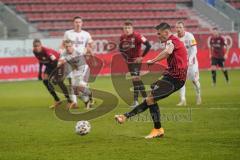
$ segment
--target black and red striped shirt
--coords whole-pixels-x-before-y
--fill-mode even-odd
[[[120,43],[119,46],[122,53],[127,60],[131,62],[135,60],[136,58],[141,56],[141,46],[146,40],[146,38],[139,33],[137,32],[133,32],[133,34],[129,35],[124,35],[126,34],[121,35],[120,39]]]
[[[187,51],[185,47],[183,42],[181,42],[178,38],[173,35],[172,34],[166,42],[166,44],[168,43],[172,43],[174,46],[173,52],[171,53],[167,59],[168,67],[168,69],[165,75],[168,75],[176,79],[185,81],[186,79],[188,64],[187,55]]]

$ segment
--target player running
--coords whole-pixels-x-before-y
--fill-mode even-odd
[[[183,43],[176,37],[172,34],[170,25],[166,23],[160,23],[156,28],[158,37],[162,43],[165,43],[165,49],[157,56],[153,59],[146,62],[150,65],[158,61],[166,59],[169,67],[162,79],[157,81],[151,85],[151,92],[142,103],[137,106],[132,110],[122,115],[115,115],[116,122],[123,123],[129,118],[144,111],[149,108],[152,119],[154,123],[154,128],[149,135],[145,137],[147,139],[164,136],[164,130],[161,125],[160,118],[160,111],[157,102],[159,100],[167,97],[184,86],[185,82],[187,73],[187,51]]]
[[[218,30],[218,28],[213,28],[213,34],[210,40],[210,48],[209,52],[210,52],[211,65],[211,69],[213,85],[214,87],[216,84],[216,70],[218,65],[221,69],[225,77],[226,82],[228,83],[229,81],[228,72],[224,66],[224,63],[228,56],[229,51],[229,47],[226,43],[224,39],[220,34]],[[226,53],[225,51],[224,47],[225,49],[226,47]]]
[[[85,50],[82,52],[81,53],[73,47],[73,42],[70,40],[65,40],[64,42],[65,50],[62,54],[60,59],[58,63],[58,67],[65,64],[69,64],[71,68],[72,88],[73,86],[74,95],[76,95],[80,97],[83,101],[85,104],[87,109],[89,109],[91,108],[91,104],[92,94],[89,88],[88,87],[88,81],[90,74],[90,70],[88,65],[86,62],[85,57],[86,53],[90,53]]]
[[[132,22],[128,21],[127,20],[124,24],[123,29],[123,35],[121,35],[120,40],[119,48],[121,53],[126,61],[130,73],[132,77],[132,81],[134,88],[134,100],[132,108],[138,105],[138,99],[139,91],[144,99],[145,98],[148,97],[147,96],[144,85],[140,77],[140,73],[142,60],[144,56],[148,53],[151,47],[151,46],[148,40],[143,36],[137,32],[134,31]],[[143,43],[146,46],[142,54],[141,52],[141,47]]]
[[[58,61],[60,54],[56,51],[52,49],[44,47],[39,39],[35,39],[33,42],[33,53],[38,60],[39,62],[39,71],[38,78],[39,80],[43,80],[43,82],[47,89],[54,99],[55,101],[54,105],[50,106],[50,108],[52,108],[56,107],[61,103],[60,99],[54,90],[54,89],[53,85],[48,81],[49,77],[53,72],[56,69]],[[71,108],[74,104],[71,100],[67,89],[63,82],[64,81],[57,81],[57,83],[63,92],[69,104],[67,105]],[[45,69],[44,74],[42,79],[42,69],[43,65],[45,66]]]
[[[187,49],[188,57],[188,65],[187,78],[192,81],[193,84],[195,89],[196,95],[196,104],[199,105],[201,104],[201,94],[200,90],[199,73],[197,55],[197,44],[195,39],[192,33],[188,32],[185,31],[184,22],[180,21],[178,22],[177,22],[175,27],[176,27],[177,34],[176,35],[184,44]],[[186,106],[187,102],[186,104],[185,88],[185,84],[180,90],[180,102],[176,105],[179,106]]]
[[[61,54],[63,52],[65,48],[64,47],[64,41],[66,40],[70,40],[73,42],[73,46],[77,52],[78,53],[83,53],[87,47],[89,54],[93,55],[92,49],[93,47],[93,41],[91,35],[87,32],[83,30],[82,29],[83,22],[81,17],[77,16],[73,18],[73,23],[74,29],[66,31],[64,34],[62,45],[61,44],[60,50]],[[77,99],[76,95],[72,94],[71,93],[71,97],[74,103],[75,102],[77,105]],[[69,80],[71,86],[72,83],[71,80],[72,79],[72,75],[70,75],[72,74],[68,75]],[[72,67],[68,66],[69,69],[72,69],[70,68]]]

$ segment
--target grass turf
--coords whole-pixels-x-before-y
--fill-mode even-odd
[[[35,81],[0,83],[0,160],[8,160],[33,159],[46,160],[50,159],[61,160],[79,160],[106,159],[113,160],[126,159],[130,160],[165,159],[171,160],[182,159],[186,160],[199,159],[240,159],[240,103],[239,70],[234,70],[229,72],[231,82],[228,86],[224,80],[223,76],[218,71],[217,84],[216,88],[211,86],[210,72],[201,72],[201,83],[203,104],[199,106],[195,106],[195,96],[192,84],[187,81],[187,95],[188,107],[175,107],[178,100],[178,93],[176,93],[166,99],[159,101],[166,135],[163,139],[159,139],[145,140],[143,137],[150,132],[152,125],[147,112],[123,125],[117,125],[113,119],[114,114],[124,112],[130,109],[123,101],[119,99],[119,104],[116,109],[102,117],[90,121],[92,128],[91,133],[85,136],[79,136],[74,133],[75,122],[69,122],[63,121],[57,118],[52,110],[48,110],[48,106],[52,103],[52,99],[40,81]],[[96,88],[111,92],[116,95],[109,77],[100,77],[91,85]],[[142,118],[146,118],[143,123]]]

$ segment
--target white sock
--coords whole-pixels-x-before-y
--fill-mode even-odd
[[[195,90],[197,96],[200,96],[201,95],[200,84],[199,80],[197,81],[193,81],[193,83]]]
[[[77,96],[75,95],[70,95],[71,99],[74,103],[77,103]]]
[[[186,90],[185,92],[186,88],[185,90],[185,84],[180,90],[180,100],[182,101],[186,101],[185,94]]]

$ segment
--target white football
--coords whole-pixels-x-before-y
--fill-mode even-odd
[[[79,121],[76,123],[75,130],[75,131],[77,134],[82,136],[88,134],[90,132],[91,128],[91,126],[89,122],[87,121]]]

